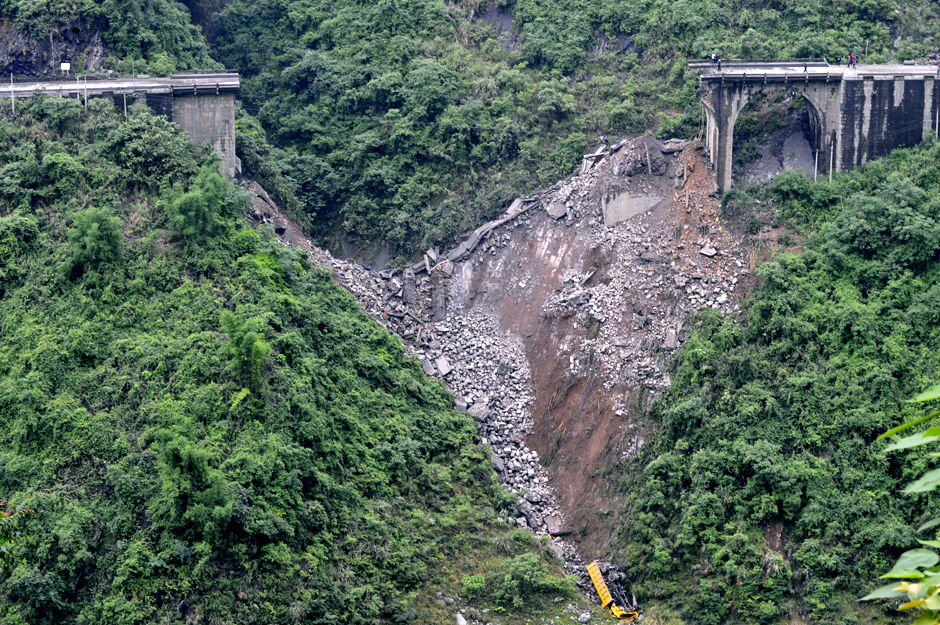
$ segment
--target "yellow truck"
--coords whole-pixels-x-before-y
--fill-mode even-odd
[[[610,612],[611,616],[621,624],[629,623],[638,618],[639,614],[635,606],[631,606],[621,592],[617,592],[620,596],[617,598],[624,607],[622,607],[616,603],[600,571],[597,561],[593,561],[586,568],[600,598],[602,606]]]

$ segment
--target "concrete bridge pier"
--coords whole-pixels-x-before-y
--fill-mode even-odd
[[[690,67],[700,70],[700,93],[707,123],[705,139],[716,174],[717,187],[723,192],[732,187],[733,133],[736,119],[754,94],[775,92],[793,98],[804,97],[810,114],[810,143],[817,156],[815,175],[827,177],[844,169],[855,167],[899,147],[905,147],[940,137],[940,86],[935,66],[907,65],[830,66],[824,59],[803,59],[792,61],[726,61],[721,71],[707,61],[690,63]]]
[[[802,97],[805,101],[810,114],[810,131],[809,142],[816,156],[817,165],[816,174],[828,175],[830,168],[834,171],[841,170],[841,164],[835,156],[839,150],[841,118],[838,107],[841,99],[838,83],[824,84],[802,81],[773,83],[738,81],[716,81],[703,91],[702,101],[706,119],[705,143],[709,149],[711,161],[716,170],[716,180],[720,191],[725,192],[732,187],[734,128],[740,114],[753,96],[762,93],[781,92],[793,98]]]

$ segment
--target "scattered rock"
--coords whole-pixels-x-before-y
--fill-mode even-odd
[[[458,612],[456,615],[455,619],[456,621],[456,625],[467,625],[467,622],[463,615]]]
[[[588,623],[589,623],[591,619],[591,615],[589,612],[585,612],[580,614],[578,618],[578,622],[583,624]]]
[[[706,245],[702,247],[699,251],[699,253],[707,257],[714,257],[717,253],[717,249],[710,245],[706,244]]]

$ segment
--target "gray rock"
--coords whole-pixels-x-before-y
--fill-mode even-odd
[[[556,514],[545,518],[546,530],[551,536],[561,536],[570,534],[570,531],[563,528],[561,520]]]
[[[485,422],[489,414],[489,411],[485,404],[479,403],[481,404],[475,404],[469,408],[469,412],[477,422]]]
[[[496,471],[500,474],[505,474],[506,469],[504,463],[500,457],[493,452],[491,455],[491,460],[493,464]]]
[[[591,619],[591,615],[589,612],[585,612],[580,614],[578,618],[578,622],[583,624],[588,623],[589,623]]]
[[[529,529],[529,526],[526,517],[522,516],[520,516],[515,519],[518,526],[519,527],[523,529]]]
[[[431,376],[436,375],[437,371],[434,365],[428,359],[422,359],[422,369],[426,375]]]
[[[546,210],[549,216],[556,220],[563,218],[567,215],[567,207],[561,202],[556,201],[549,204],[546,208]]]
[[[453,371],[453,367],[450,364],[448,360],[445,356],[439,356],[435,362],[437,369],[442,377],[446,376]]]
[[[647,250],[640,254],[640,259],[645,262],[657,263],[662,261],[662,256],[650,250]]]
[[[707,257],[714,257],[717,253],[717,249],[707,244],[700,249],[700,254],[701,254]]]
[[[467,625],[467,622],[465,618],[458,612],[456,615],[456,625]]]
[[[542,496],[538,493],[533,491],[529,491],[524,494],[526,500],[534,504],[540,503],[542,500]]]
[[[467,412],[468,408],[467,401],[461,397],[457,397],[454,404],[454,409],[459,412]]]
[[[671,328],[667,330],[665,339],[663,343],[663,348],[672,350],[677,348],[678,344],[677,337],[675,329]]]
[[[667,154],[671,154],[677,152],[682,151],[685,145],[685,141],[678,139],[671,139],[666,141],[661,149],[662,153]]]

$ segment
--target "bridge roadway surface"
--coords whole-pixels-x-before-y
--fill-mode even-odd
[[[859,65],[855,68],[850,68],[845,65],[831,65],[824,61],[817,60],[790,62],[740,62],[723,60],[721,72],[709,61],[688,63],[689,68],[700,70],[700,78],[704,81],[718,81],[724,79],[755,81],[793,82],[814,81],[878,79],[894,79],[900,77],[939,77],[936,65],[881,64],[875,65]]]
[[[166,78],[135,78],[45,81],[11,83],[0,86],[0,97],[29,97],[37,93],[66,96],[98,96],[108,94],[121,94],[144,93],[151,94],[204,95],[238,91],[240,86],[238,73],[218,73],[216,74],[186,74],[176,75]]]

